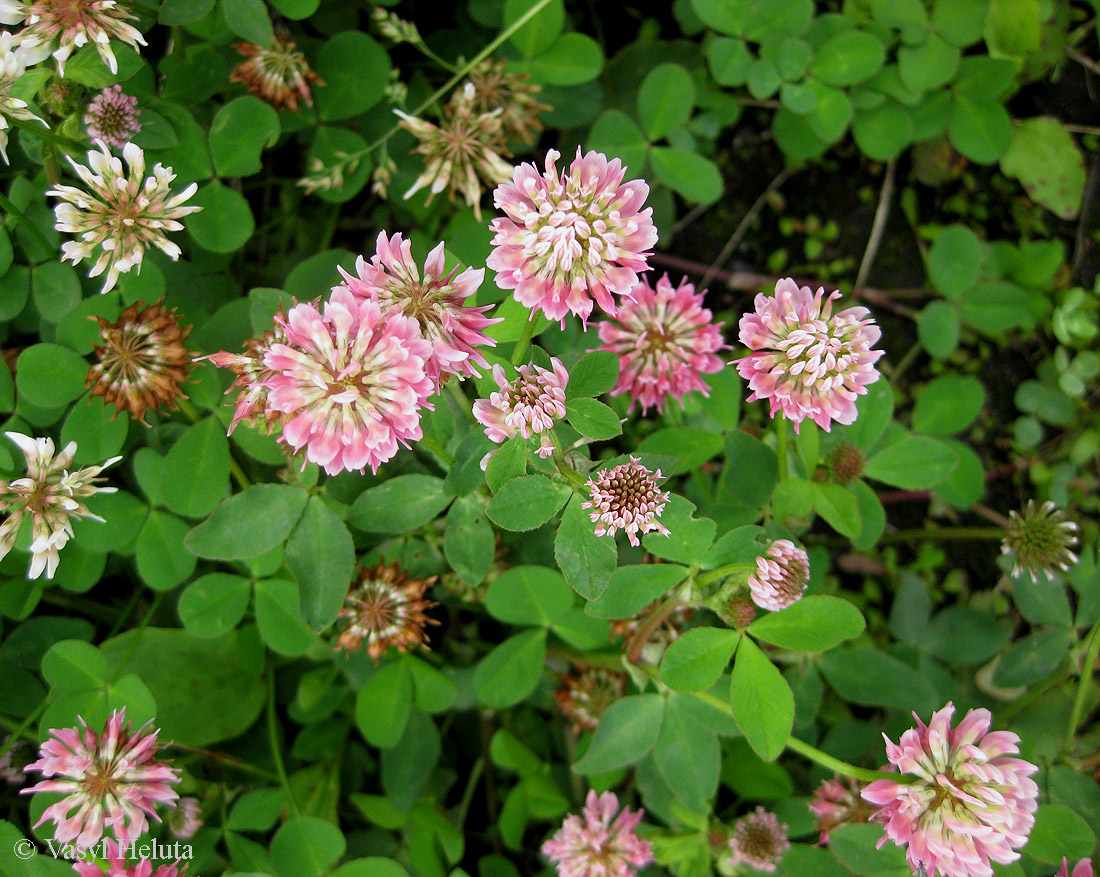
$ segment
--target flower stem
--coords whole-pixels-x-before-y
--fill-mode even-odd
[[[638,663],[643,648],[660,624],[668,618],[677,607],[680,601],[674,587],[673,594],[651,612],[630,642],[626,658],[632,663]]]
[[[269,741],[273,762],[279,779],[292,811],[295,816],[300,816],[301,812],[290,785],[284,762],[282,756],[278,733],[278,728],[275,710],[275,688],[274,669],[269,667],[268,672],[267,725]]]
[[[1088,685],[1092,677],[1094,667],[1100,654],[1100,619],[1093,626],[1087,638],[1085,651],[1084,662],[1078,681],[1077,689],[1067,728],[1063,751],[1068,752],[1072,746],[1079,725],[1083,714]]]
[[[888,779],[894,782],[907,783],[907,778],[902,775],[857,767],[827,754],[791,735],[788,739],[786,744],[788,748],[826,768],[862,781],[874,781],[882,779]]]
[[[455,464],[455,458],[442,446],[433,438],[425,434],[419,441],[420,445],[443,461],[449,466]]]
[[[729,576],[741,573],[752,573],[756,568],[755,563],[730,563],[696,576],[695,581],[696,585],[701,587]]]
[[[148,611],[142,619],[136,630],[124,659],[120,662],[109,680],[107,684],[114,684],[120,677],[132,658],[145,630],[153,619],[165,597],[165,592],[156,594]]]
[[[48,706],[49,698],[45,697],[39,704],[18,726],[13,727],[8,738],[0,747],[0,758],[2,758],[21,736],[38,743],[38,736],[30,731],[30,726],[35,723]]]
[[[517,366],[522,362],[525,357],[534,333],[535,323],[535,315],[532,313],[530,317],[524,325],[523,331],[517,342],[511,358],[511,362],[513,366]]]
[[[472,408],[472,402],[463,390],[459,382],[453,379],[448,381],[446,385],[449,392],[469,419],[473,419]]]

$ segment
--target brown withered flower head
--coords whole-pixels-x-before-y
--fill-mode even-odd
[[[583,730],[595,731],[600,718],[607,709],[623,695],[626,679],[625,673],[598,667],[593,667],[561,676],[561,685],[555,691],[553,696],[559,710],[565,718],[573,722],[574,731],[579,732]]]
[[[243,83],[250,93],[280,110],[296,111],[303,100],[307,106],[313,107],[313,103],[310,85],[325,85],[310,66],[304,54],[297,49],[294,40],[277,34],[271,47],[266,49],[256,44],[247,42],[234,43],[234,47],[246,58],[230,74],[230,81]]]
[[[509,73],[503,60],[486,59],[474,67],[468,75],[468,81],[473,85],[472,110],[478,114],[500,111],[500,120],[504,133],[510,138],[528,145],[532,145],[543,127],[537,116],[541,111],[548,111],[553,108],[536,100],[534,96],[542,90],[540,85],[530,82],[528,73]],[[463,90],[456,90],[452,97],[452,105],[463,99]]]
[[[150,409],[157,410],[164,406],[174,410],[179,398],[187,398],[180,388],[190,373],[192,352],[183,345],[193,327],[180,325],[175,309],[163,308],[162,299],[148,307],[139,301],[128,306],[114,323],[97,316],[89,317],[100,325],[102,344],[93,347],[98,362],[90,367],[86,380],[93,396],[99,396],[115,406],[114,420],[121,411],[128,411],[145,425],[145,412]]]
[[[404,653],[417,646],[428,647],[425,625],[440,623],[424,614],[426,610],[438,604],[423,599],[425,591],[437,578],[417,579],[407,576],[395,561],[391,564],[380,563],[373,568],[359,567],[358,579],[353,582],[337,619],[345,619],[345,625],[336,642],[336,648],[351,652],[364,648],[375,662],[392,646]]]
[[[223,351],[198,358],[202,360],[209,360],[219,367],[231,369],[237,376],[226,392],[230,394],[236,387],[240,389],[235,404],[235,409],[228,433],[232,433],[241,421],[251,426],[261,422],[267,433],[286,419],[284,414],[267,406],[268,389],[265,384],[275,373],[264,364],[264,357],[274,344],[285,344],[287,340],[284,327],[285,311],[280,307],[274,318],[273,328],[265,332],[261,337],[248,339],[244,344],[244,353],[236,354]]]

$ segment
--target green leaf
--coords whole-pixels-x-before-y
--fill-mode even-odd
[[[138,536],[135,553],[135,559],[139,575],[145,583],[155,590],[169,590],[187,579],[194,572],[198,559],[184,547],[184,539],[189,530],[189,525],[175,516],[159,510],[151,510]]]
[[[793,727],[794,713],[794,697],[789,685],[774,665],[750,639],[743,639],[738,648],[730,685],[732,709],[734,720],[756,753],[766,761],[774,761],[782,752]]]
[[[164,0],[158,11],[158,22],[164,25],[170,26],[191,24],[203,18],[213,10],[216,0]]]
[[[958,346],[960,327],[958,311],[950,302],[934,301],[927,304],[918,316],[918,337],[922,346],[932,356],[941,359],[950,355]]]
[[[943,87],[956,75],[961,51],[938,34],[929,31],[924,41],[916,45],[903,46],[898,49],[898,74],[904,86],[914,93],[920,94]]]
[[[510,41],[524,58],[534,58],[553,44],[561,33],[565,22],[564,4],[559,0],[550,0],[550,2],[510,36]],[[504,23],[506,27],[514,24],[535,5],[535,0],[505,0],[504,9]]]
[[[235,800],[229,812],[225,827],[233,831],[268,831],[274,826],[287,803],[285,794],[281,788],[262,788],[245,792]]]
[[[311,816],[294,816],[281,825],[271,842],[271,860],[279,877],[317,877],[328,870],[343,854],[346,847],[346,841],[340,829],[327,820]]]
[[[473,689],[480,701],[490,707],[501,708],[511,706],[523,700],[531,694],[542,675],[546,654],[546,631],[541,628],[524,631],[509,638],[489,652],[476,666],[473,676]]]
[[[982,37],[983,28],[990,0],[934,0],[932,22],[934,29],[946,40],[952,44],[961,47],[968,46],[979,41]]]
[[[676,691],[694,692],[707,690],[715,683],[730,661],[741,637],[738,632],[724,628],[700,627],[689,630],[676,639],[665,652],[661,663],[660,680]]]
[[[1040,43],[1043,17],[1039,0],[991,0],[984,24],[984,37],[991,57],[999,58],[1022,59],[1040,48]]]
[[[203,576],[191,583],[181,594],[177,609],[181,620],[189,632],[200,637],[216,637],[236,627],[247,610],[251,594],[251,584],[249,580],[241,576],[215,572]]]
[[[908,436],[900,441],[888,446],[869,459],[864,471],[865,477],[908,490],[916,490],[932,487],[948,478],[958,463],[957,457],[950,447],[934,439],[917,436]]]
[[[963,431],[976,419],[985,403],[985,391],[980,381],[972,376],[944,375],[928,383],[918,394],[912,415],[913,428],[921,432],[938,436],[952,435]]]
[[[236,35],[263,48],[269,48],[274,43],[274,31],[263,0],[223,0],[221,7],[228,27]]]
[[[884,872],[893,874],[912,873],[907,866],[904,849],[889,842],[880,846],[876,843],[881,839],[882,833],[879,827],[866,824],[850,824],[840,826],[836,831],[829,834],[829,847],[840,862],[854,873],[861,874],[875,874]]]
[[[62,428],[60,447],[64,447],[69,441],[75,441],[78,445],[73,462],[78,465],[100,465],[110,457],[118,455],[126,440],[128,433],[128,418],[111,419],[107,414],[103,400],[99,397],[89,397],[87,401],[79,400],[71,409]],[[0,377],[5,373],[0,369]]]
[[[526,440],[518,435],[500,445],[489,459],[485,473],[485,480],[491,491],[497,491],[505,483],[525,473],[527,462]]]
[[[1072,636],[1068,630],[1049,629],[1036,631],[1015,643],[1002,655],[993,674],[992,680],[994,685],[1004,688],[1035,684],[1049,677],[1063,660],[1072,645]]]
[[[333,167],[350,155],[361,156],[354,162],[346,165],[340,185],[314,192],[313,196],[330,203],[345,203],[360,193],[370,178],[374,165],[369,154],[367,141],[356,132],[332,125],[323,125],[318,128],[306,157],[307,166],[320,162],[323,167]]]
[[[861,521],[861,529],[858,537],[852,540],[854,546],[861,550],[868,550],[875,545],[885,529],[886,518],[884,508],[875,491],[862,480],[858,480],[848,485],[848,489],[854,494],[858,502]]]
[[[389,81],[391,66],[389,55],[381,45],[369,36],[357,30],[350,30],[338,34],[324,44],[317,57],[315,69],[325,84],[313,86],[313,91],[320,118],[325,121],[337,121],[361,115],[381,100]]]
[[[198,525],[187,534],[183,544],[195,555],[213,560],[237,560],[257,557],[266,553],[284,541],[294,528],[309,498],[308,494],[300,488],[283,485],[266,484],[252,486],[222,502],[208,520]]]
[[[859,609],[842,598],[823,595],[810,595],[778,612],[773,612],[756,619],[746,630],[756,638],[773,645],[797,651],[812,652],[825,651],[844,641],[859,636],[867,626]]]
[[[1015,125],[1011,146],[999,161],[1002,172],[1019,180],[1031,198],[1063,219],[1074,219],[1079,213],[1085,182],[1084,158],[1073,139],[1059,120],[1052,117],[1038,117],[1025,120]]]
[[[340,519],[320,496],[312,496],[286,544],[286,564],[297,580],[301,590],[300,599],[301,616],[313,631],[321,631],[335,621],[351,580],[355,564],[355,555],[352,537]]]
[[[778,463],[775,452],[754,437],[735,429],[726,435],[725,444],[726,459],[732,463],[724,467],[721,478],[721,488],[725,497],[747,506],[761,507],[768,502],[779,476]]]
[[[485,603],[490,615],[499,620],[514,625],[526,625],[546,627],[564,615],[572,606],[573,594],[560,573],[547,567],[533,566],[517,566],[508,570],[492,582],[486,594]]]
[[[670,532],[667,536],[657,531],[652,531],[643,537],[643,543],[647,551],[663,559],[688,564],[703,563],[713,542],[717,527],[716,523],[708,518],[695,518],[693,514],[695,510],[695,505],[678,494],[671,494],[659,519]]]
[[[864,647],[830,651],[819,656],[818,666],[828,682],[840,696],[851,702],[872,706],[881,706],[926,713],[943,705],[940,696],[927,678],[895,658],[883,652]]]
[[[1000,621],[987,612],[964,606],[952,606],[939,611],[926,628],[919,644],[922,648],[946,663],[966,665],[978,665],[995,655],[1011,638],[1012,624],[1006,620]]]
[[[812,132],[824,142],[830,144],[836,142],[844,135],[853,116],[853,106],[847,92],[812,79],[806,85],[815,92],[816,99],[813,109],[806,114],[805,119]]]
[[[594,350],[581,357],[569,372],[569,381],[566,388],[566,399],[570,400],[601,395],[614,387],[619,377],[619,356],[609,351]]]
[[[964,156],[978,164],[992,164],[1007,153],[1013,141],[1013,125],[1003,104],[987,99],[977,100],[961,94],[956,94],[952,103],[948,131],[951,142]]]
[[[698,468],[704,463],[723,452],[723,440],[721,435],[707,430],[684,427],[673,427],[658,430],[645,438],[637,448],[639,452],[662,454],[676,457],[679,461],[675,470],[666,474],[673,475],[683,474]]]
[[[598,599],[593,600],[586,608],[587,613],[595,618],[617,619],[631,617],[656,599],[666,594],[684,579],[688,571],[687,567],[676,564],[639,564],[620,567],[612,573],[607,588]]]
[[[980,277],[984,258],[984,246],[971,230],[961,225],[955,225],[944,229],[933,244],[929,252],[929,276],[936,288],[947,298],[954,299],[973,286]]]
[[[418,529],[436,518],[451,501],[451,497],[444,494],[444,481],[438,477],[421,474],[408,474],[392,478],[361,493],[353,504],[348,515],[348,522],[357,529],[371,532],[390,533],[403,533]]]
[[[260,635],[266,645],[277,654],[293,657],[304,654],[317,639],[301,617],[300,606],[301,599],[298,585],[294,582],[278,579],[265,579],[255,583],[255,606],[256,620]]]
[[[608,535],[596,536],[589,512],[581,507],[584,500],[580,494],[575,494],[569,502],[564,512],[555,537],[554,552],[556,561],[570,587],[587,600],[597,599],[604,591],[617,564],[617,546],[614,538]]]
[[[82,299],[82,294],[79,277],[71,266],[60,262],[50,262],[31,268],[32,295],[35,305],[42,318],[47,322],[60,323]]]
[[[381,774],[383,790],[397,809],[408,811],[418,797],[426,780],[435,769],[442,749],[438,729],[429,717],[418,711],[412,711],[404,736],[397,746],[381,752]]]
[[[858,112],[852,121],[852,131],[855,141],[866,156],[883,162],[895,157],[913,140],[913,124],[909,112],[898,103],[888,99],[877,107]]]
[[[455,682],[431,665],[407,653],[401,655],[401,661],[410,669],[415,691],[415,701],[418,708],[428,713],[439,713],[448,709],[458,696],[458,688]]]
[[[414,685],[411,672],[403,661],[396,661],[383,667],[373,674],[359,691],[356,702],[355,715],[356,725],[369,743],[381,749],[390,749],[398,743],[405,731],[414,700]],[[384,704],[385,709],[378,708]]]
[[[148,505],[125,491],[119,491],[113,494],[97,494],[86,501],[87,508],[94,514],[105,520],[99,521],[90,518],[73,521],[74,540],[88,551],[103,552],[113,551],[124,554],[132,553],[139,533],[150,510]]]
[[[82,357],[68,348],[53,344],[36,344],[27,348],[19,355],[15,369],[17,393],[35,405],[44,408],[58,408],[67,404],[83,394],[89,365]]]
[[[649,156],[658,179],[687,200],[701,204],[709,204],[715,202],[722,196],[724,189],[721,175],[715,164],[709,159],[697,153],[678,148],[657,146],[651,148]]]
[[[720,748],[716,734],[709,728],[700,725],[695,715],[686,708],[682,698],[670,698],[667,702],[659,735],[654,747],[654,760],[661,774],[683,804],[696,813],[710,812],[708,803],[717,792],[721,761]]]
[[[164,462],[160,496],[169,509],[184,517],[199,518],[210,514],[227,493],[230,468],[230,451],[224,428],[216,418],[208,417],[190,427],[176,442],[169,451]]]
[[[995,335],[1017,328],[1028,329],[1034,327],[1034,320],[1027,292],[1018,285],[1004,282],[989,282],[973,287],[961,296],[958,303],[963,320],[966,324],[986,335]]]
[[[1027,854],[1033,858],[1050,865],[1059,864],[1064,856],[1072,862],[1080,858],[1090,857],[1096,842],[1095,833],[1082,817],[1069,808],[1058,804],[1042,804],[1036,812],[1034,825],[1025,848]]]
[[[580,398],[571,400],[566,403],[566,419],[583,437],[599,441],[612,438],[622,433],[622,425],[618,416],[612,409],[594,399]]]
[[[601,774],[636,763],[651,750],[659,737],[665,706],[665,699],[653,693],[624,697],[612,704],[602,716],[592,741],[583,758],[573,765],[573,771],[582,774]]]
[[[881,68],[885,58],[885,47],[880,40],[868,32],[852,29],[837,34],[820,46],[810,63],[809,70],[812,75],[826,84],[843,87],[852,85],[870,78]]]
[[[188,203],[203,208],[200,212],[188,216],[184,222],[188,232],[198,245],[215,253],[231,253],[243,246],[251,236],[256,226],[249,205],[243,195],[215,180],[200,188]]]
[[[550,479],[542,475],[531,475],[515,478],[503,484],[488,505],[486,511],[491,520],[504,529],[515,531],[524,531],[538,528],[555,516],[570,498],[571,490],[566,486],[553,483]]]
[[[464,495],[455,500],[447,516],[444,534],[444,553],[451,567],[468,586],[475,587],[480,584],[492,566],[495,550],[495,537],[489,521],[476,498]]]
[[[732,0],[692,0],[692,9],[702,22],[707,26],[721,33],[737,36],[741,34],[748,5]]]
[[[292,20],[302,20],[311,16],[319,8],[320,0],[271,0],[273,6],[285,17]]]
[[[563,34],[545,51],[521,65],[531,76],[534,81],[551,86],[575,86],[590,82],[599,76],[604,66],[604,55],[600,44],[587,35],[571,31]]]
[[[720,37],[709,41],[706,45],[706,54],[708,65],[715,82],[722,86],[733,87],[743,85],[746,81],[754,58],[744,40],[725,37]]]
[[[672,63],[664,63],[650,70],[641,83],[637,96],[638,112],[644,132],[650,141],[661,140],[676,128],[686,124],[691,115],[695,100],[695,88],[689,72],[682,66]]]
[[[858,500],[848,488],[842,485],[823,482],[812,482],[814,510],[838,532],[852,540],[859,536],[862,525]]]
[[[104,685],[107,678],[107,662],[97,647],[80,640],[62,640],[52,645],[42,658],[42,673],[52,690],[51,697],[59,695],[100,689]]]
[[[281,132],[278,114],[270,105],[251,95],[245,95],[234,100],[222,107],[214,117],[209,133],[210,149],[218,175],[224,177],[243,177],[258,173],[263,169],[261,155],[264,149],[275,145]]]

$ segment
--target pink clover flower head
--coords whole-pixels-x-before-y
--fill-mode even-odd
[[[612,395],[631,394],[631,408],[636,403],[641,404],[644,415],[652,406],[663,412],[669,395],[679,400],[694,390],[709,396],[709,388],[700,375],[719,372],[724,364],[715,353],[725,347],[721,333],[722,323],[713,324],[711,311],[702,307],[704,293],[695,294],[693,284],[684,281],[674,290],[666,274],[658,281],[655,291],[643,276],[634,287],[629,298],[620,304],[616,321],[602,321],[598,326],[599,337],[603,343],[598,349],[612,352],[620,356],[620,374]]]
[[[484,279],[484,269],[467,269],[458,275],[457,268],[445,272],[444,243],[439,243],[427,257],[422,278],[411,252],[411,244],[398,233],[388,238],[384,231],[378,235],[375,254],[369,263],[360,256],[356,263],[357,278],[340,269],[346,283],[340,285],[359,298],[376,298],[383,308],[394,311],[416,322],[421,337],[431,344],[426,370],[430,379],[439,387],[443,375],[452,374],[462,379],[468,376],[481,376],[476,367],[487,367],[488,363],[477,348],[496,346],[496,341],[485,334],[483,329],[501,320],[483,316],[493,305],[477,307],[465,306],[462,302],[478,291]]]
[[[1063,857],[1062,863],[1055,877],[1093,877],[1094,873],[1092,863],[1090,859],[1084,858],[1078,861],[1070,873],[1067,857]]]
[[[1037,807],[1038,786],[1029,776],[1039,768],[1014,756],[1019,753],[1017,734],[1004,731],[989,732],[991,713],[984,709],[970,710],[954,729],[951,725],[955,707],[950,702],[925,724],[915,715],[918,727],[904,732],[897,745],[885,737],[888,761],[902,773],[912,775],[913,782],[904,783],[886,779],[873,781],[861,792],[863,798],[879,807],[871,820],[885,824],[885,834],[877,846],[889,839],[899,846],[907,846],[907,862],[915,872],[922,869],[929,877],[992,877],[991,861],[1006,865],[1020,858],[1017,850],[1026,843]]]
[[[131,13],[129,0],[0,0],[0,23],[8,25],[24,24],[15,37],[26,54],[25,61],[27,66],[40,62],[52,54],[57,62],[59,75],[64,76],[64,64],[73,51],[87,44],[93,45],[113,75],[118,73],[117,61],[110,44],[111,37],[129,44],[136,51],[147,43],[140,32],[128,22],[138,18]]]
[[[129,843],[139,838],[148,828],[147,815],[159,821],[155,811],[158,802],[173,806],[179,795],[169,786],[179,781],[178,771],[153,758],[161,745],[157,741],[158,731],[147,732],[151,721],[132,733],[123,708],[112,713],[101,734],[95,734],[80,717],[80,728],[51,729],[51,738],[42,743],[39,760],[24,768],[41,772],[43,777],[64,777],[60,779],[46,779],[21,793],[58,792],[67,794],[64,798],[46,808],[36,826],[51,820],[56,826],[54,839],[62,844],[72,842],[79,848],[86,849],[96,845],[108,829],[118,841]]]
[[[810,570],[808,554],[789,540],[781,539],[772,542],[762,556],[756,558],[757,570],[747,578],[752,600],[760,607],[776,612],[798,601],[808,585]]]
[[[614,536],[619,528],[625,530],[631,545],[636,546],[640,544],[637,534],[657,531],[666,536],[671,532],[657,519],[662,513],[669,498],[669,492],[660,490],[658,482],[661,477],[661,470],[652,473],[640,463],[639,458],[631,456],[629,462],[599,472],[585,483],[591,492],[589,500],[582,503],[581,508],[591,508],[590,519],[596,524],[595,535],[602,536],[606,533]]]
[[[744,816],[736,823],[729,841],[731,857],[728,863],[732,866],[746,865],[755,870],[766,872],[775,872],[778,864],[790,845],[787,835],[788,825],[779,823],[775,814],[767,811],[762,807],[757,807],[755,811]]]
[[[265,383],[275,374],[263,363],[268,352],[275,343],[286,343],[286,335],[283,322],[285,315],[281,308],[274,316],[273,328],[266,331],[261,337],[248,339],[244,344],[244,353],[235,354],[224,351],[196,358],[196,361],[207,360],[222,368],[228,368],[237,376],[225,393],[230,393],[235,389],[240,389],[235,404],[234,414],[228,432],[230,436],[240,422],[252,425],[262,424],[266,431],[270,432],[272,428],[286,419],[282,414],[268,406],[268,389]]]
[[[417,322],[398,313],[385,313],[377,300],[356,298],[347,288],[336,287],[321,311],[315,303],[297,303],[281,321],[287,342],[271,344],[262,361],[272,374],[265,383],[268,390],[267,406],[285,415],[282,438],[296,451],[306,448],[306,458],[322,467],[328,474],[377,467],[393,457],[401,444],[421,438],[420,409],[435,388],[426,371],[432,344],[421,337]]]
[[[8,512],[9,516],[0,526],[0,559],[6,556],[14,546],[24,517],[30,517],[33,541],[30,546],[32,558],[27,578],[34,579],[45,573],[47,579],[52,579],[60,559],[59,553],[74,535],[71,523],[72,519],[89,518],[102,522],[104,519],[92,513],[82,501],[98,493],[114,493],[116,488],[99,486],[101,471],[121,459],[118,455],[99,465],[70,470],[77,448],[76,442],[70,442],[57,455],[51,438],[34,438],[15,432],[4,433],[24,454],[27,472],[25,477],[10,481],[0,480],[0,512]]]
[[[778,280],[774,296],[756,295],[754,312],[743,315],[739,324],[741,342],[754,352],[734,362],[752,391],[747,400],[769,399],[773,419],[780,410],[798,432],[802,420],[808,417],[828,432],[832,423],[853,424],[857,415],[855,399],[866,392],[866,387],[880,378],[874,364],[884,353],[870,348],[882,335],[864,307],[852,307],[832,315],[832,302],[841,295],[835,291],[825,300],[823,287],[813,294],[808,286],[799,288],[791,277]]]
[[[172,864],[159,865],[154,872],[152,860],[148,859],[135,860],[126,856],[133,854],[127,848],[126,844],[121,845],[107,839],[104,844],[109,869],[105,873],[95,862],[79,861],[74,863],[73,870],[81,877],[184,877],[187,871],[186,865],[180,867],[180,859]]]
[[[112,147],[121,149],[142,129],[138,119],[141,113],[137,108],[137,98],[123,93],[118,83],[101,91],[88,105],[83,120],[88,137],[93,140],[100,140]]]
[[[485,433],[494,443],[502,443],[518,435],[526,439],[541,434],[542,439],[537,453],[544,458],[553,454],[554,444],[549,434],[555,422],[566,415],[565,396],[569,375],[560,360],[551,357],[551,370],[535,365],[518,366],[516,379],[508,382],[502,365],[493,365],[492,373],[500,389],[485,399],[478,399],[473,404],[473,415],[485,428]]]
[[[191,839],[203,825],[202,808],[199,800],[193,797],[181,797],[176,807],[169,816],[168,821],[169,828],[173,836],[185,840]]]
[[[530,309],[543,311],[549,319],[563,321],[567,312],[578,316],[586,323],[595,303],[610,315],[617,313],[614,295],[629,297],[641,271],[648,269],[648,250],[657,242],[657,232],[651,218],[652,208],[641,209],[650,189],[643,180],[623,181],[625,171],[620,160],[592,151],[582,156],[580,148],[568,172],[558,173],[555,164],[561,153],[551,149],[546,154],[545,173],[526,163],[514,168],[513,181],[496,187],[493,203],[506,214],[491,221],[494,249],[487,259],[487,266],[497,272],[496,283],[502,289],[513,289],[516,300]]]
[[[866,823],[874,808],[860,798],[860,782],[849,777],[838,777],[823,781],[815,790],[808,808],[811,813],[817,820],[817,827],[820,836],[819,845],[828,844],[830,832],[841,826],[854,823]]]
[[[654,861],[650,844],[634,832],[645,812],[641,810],[634,812],[625,807],[620,811],[617,796],[609,791],[599,795],[593,790],[589,790],[582,815],[571,814],[567,816],[557,833],[543,844],[542,851],[555,866],[560,877],[631,877],[635,870]]]

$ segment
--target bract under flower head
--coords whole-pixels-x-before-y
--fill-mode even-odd
[[[591,508],[590,519],[596,524],[595,533],[599,537],[606,533],[614,536],[618,529],[624,529],[631,545],[639,546],[638,534],[656,531],[668,537],[670,531],[658,520],[669,498],[669,492],[659,490],[658,481],[661,477],[661,470],[652,473],[633,455],[628,462],[599,472],[585,483],[590,491],[590,499],[581,504],[581,508]]]
[[[500,185],[494,193],[494,205],[507,214],[491,222],[493,250],[486,264],[497,273],[496,282],[503,289],[513,289],[516,300],[530,309],[541,310],[550,320],[563,320],[569,312],[587,321],[594,303],[610,315],[618,313],[614,296],[628,296],[638,279],[638,273],[648,268],[649,249],[657,242],[657,233],[651,218],[652,208],[641,209],[650,188],[640,179],[623,183],[624,170],[619,158],[608,161],[605,155],[592,151],[582,156],[580,148],[568,172],[558,173],[555,164],[561,153],[549,149],[543,174],[532,164],[523,164],[514,169],[513,182]]]
[[[763,555],[756,557],[757,570],[747,578],[752,600],[761,607],[773,611],[778,611],[798,601],[809,583],[809,561],[808,554],[789,540],[781,539],[772,542]]]
[[[951,727],[955,706],[950,702],[925,724],[914,714],[918,727],[905,731],[897,745],[885,737],[887,756],[892,766],[913,779],[909,784],[886,779],[873,781],[861,793],[864,799],[880,807],[871,819],[886,825],[879,847],[888,839],[906,848],[909,865],[915,871],[922,868],[928,877],[993,877],[991,862],[1007,864],[1021,858],[1017,850],[1027,842],[1037,808],[1038,786],[1029,776],[1039,770],[1034,764],[1010,756],[1018,754],[1018,735],[1003,731],[989,732],[992,716],[987,709],[970,710],[956,728]]]
[[[388,238],[384,231],[378,234],[375,254],[368,263],[361,255],[356,262],[357,277],[339,269],[346,281],[342,285],[358,298],[375,298],[385,309],[391,309],[417,322],[421,337],[431,343],[430,353],[425,366],[429,378],[439,387],[443,375],[452,374],[461,378],[480,375],[476,368],[489,365],[477,348],[496,346],[496,341],[484,333],[483,329],[501,320],[483,316],[493,305],[477,307],[467,306],[462,303],[479,289],[484,279],[484,269],[445,270],[444,243],[439,243],[428,255],[422,276],[412,256],[410,243],[398,233]]]
[[[100,151],[88,152],[88,167],[69,160],[87,190],[59,184],[46,193],[62,200],[55,208],[57,230],[76,235],[78,239],[62,243],[63,259],[77,263],[91,257],[98,247],[100,253],[89,275],[94,277],[106,272],[107,277],[101,292],[106,293],[114,287],[119,275],[141,266],[146,247],[153,244],[175,261],[182,254],[179,246],[169,240],[166,233],[181,230],[185,227],[176,220],[203,208],[184,204],[198,189],[194,182],[177,195],[171,195],[170,184],[176,178],[171,169],[156,163],[151,177],[145,177],[145,158],[142,149],[133,143],[126,144],[122,153],[130,170],[124,173],[122,162],[111,154],[106,144],[99,142]]]
[[[58,64],[58,71],[63,77],[65,63],[74,50],[88,44],[93,45],[113,75],[118,73],[117,62],[109,41],[115,38],[127,43],[137,52],[146,42],[141,33],[128,22],[137,19],[131,12],[128,0],[0,0],[0,23],[11,25],[20,24],[26,25],[15,36],[25,52],[27,65],[40,62],[52,53]]]
[[[502,443],[518,435],[527,438],[541,434],[542,441],[537,453],[544,458],[553,454],[554,446],[549,434],[554,422],[566,416],[565,395],[569,375],[560,360],[551,357],[551,370],[535,365],[518,366],[516,379],[507,382],[503,366],[495,365],[491,371],[500,389],[487,399],[478,399],[473,404],[473,415],[485,428],[485,433],[492,442]]]
[[[674,290],[666,274],[658,281],[655,291],[643,276],[633,288],[629,298],[621,303],[615,321],[607,320],[598,323],[598,333],[602,344],[598,349],[616,353],[620,358],[619,379],[611,395],[630,393],[632,406],[638,402],[645,414],[651,406],[663,411],[669,396],[679,400],[694,390],[709,396],[709,388],[700,375],[721,371],[724,362],[714,354],[725,347],[721,333],[721,323],[713,324],[710,310],[703,308],[703,293],[695,294],[693,284],[684,281]]]
[[[864,307],[853,307],[832,315],[832,302],[841,295],[835,291],[825,300],[823,287],[814,294],[809,287],[799,287],[791,277],[778,280],[774,296],[756,295],[754,313],[745,314],[740,321],[740,341],[754,353],[735,361],[740,375],[748,381],[752,393],[747,400],[768,399],[773,417],[780,412],[798,428],[807,416],[828,432],[832,422],[851,425],[857,417],[856,399],[867,392],[865,387],[880,378],[874,364],[884,353],[870,349],[882,334]]]
[[[787,825],[779,823],[777,816],[758,806],[754,812],[750,813],[738,820],[729,839],[729,845],[731,852],[730,862],[731,866],[746,865],[755,870],[774,873],[785,851],[791,847],[787,835]]]
[[[159,820],[154,809],[158,803],[173,804],[179,796],[169,785],[179,781],[178,771],[153,758],[162,745],[157,742],[158,731],[148,732],[151,721],[133,733],[122,709],[112,713],[101,734],[94,733],[81,718],[79,728],[51,729],[51,737],[42,744],[39,760],[25,768],[41,772],[46,779],[21,793],[62,792],[66,797],[46,808],[36,826],[48,821],[56,823],[55,840],[62,844],[71,842],[84,849],[94,846],[108,829],[118,841],[129,842],[137,839],[148,828],[147,816]]]
[[[385,311],[376,300],[358,298],[348,290],[337,286],[321,311],[316,304],[296,304],[281,322],[287,341],[272,343],[262,361],[272,374],[265,382],[268,407],[284,414],[283,439],[296,451],[306,448],[306,457],[332,474],[371,467],[372,471],[395,455],[400,445],[421,438],[420,409],[435,388],[425,369],[431,354],[431,343],[421,338],[418,323],[402,315]]]
[[[582,816],[571,814],[567,816],[558,832],[543,844],[542,851],[555,865],[560,877],[630,877],[636,869],[654,861],[650,844],[638,836],[635,830],[644,814],[641,810],[634,812],[625,807],[619,813],[619,801],[614,793],[608,791],[599,796],[594,790],[589,790]]]

